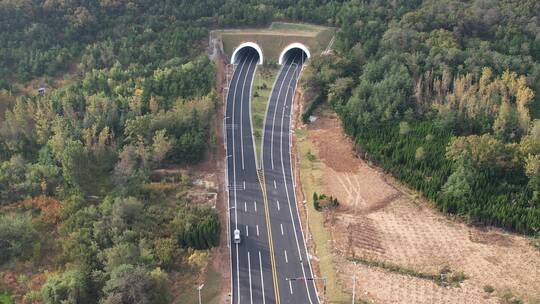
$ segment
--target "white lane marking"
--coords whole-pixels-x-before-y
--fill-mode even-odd
[[[285,191],[289,207],[291,219],[293,226],[293,230],[296,242],[298,252],[301,262],[302,260],[302,254],[300,248],[296,227],[294,219],[292,212],[291,201],[289,194],[287,183],[287,179],[285,173],[284,159],[283,150],[284,152],[283,143],[283,137],[281,137],[280,144],[280,150],[281,158],[280,158],[282,170],[283,179],[285,182]],[[280,134],[283,134],[285,111],[285,107],[283,107],[281,121],[281,130]],[[305,285],[308,296],[309,302],[312,303],[311,294],[309,291],[307,280],[305,280]],[[302,262],[302,272],[304,277],[306,277],[305,267]],[[287,89],[285,100],[289,99],[289,90]],[[290,88],[291,83],[294,78],[293,76],[289,83],[288,88]],[[288,150],[289,156],[290,160],[290,150]]]
[[[262,292],[263,304],[265,304],[265,296],[264,291],[265,293],[264,282],[263,276],[262,263],[261,253],[260,251],[258,252],[259,256],[260,273],[261,277],[261,286]]]
[[[246,237],[249,236],[249,226],[248,225],[244,226],[246,227]]]
[[[289,65],[286,72],[285,76],[281,84],[278,93],[276,100],[277,99],[274,111],[273,118],[272,126],[271,139],[270,157],[271,159],[272,170],[274,170],[273,148],[274,144],[274,136],[275,122],[277,110],[277,107],[279,103],[279,97],[281,96],[281,92],[286,79],[290,69],[293,65]]]
[[[256,231],[258,237],[259,235],[259,227],[260,226],[256,225]]]
[[[236,266],[237,274],[237,288],[238,296],[237,294],[238,300],[238,304],[240,303],[240,289],[239,272],[239,259],[238,248],[238,244],[236,244],[236,256],[237,268]]]
[[[246,190],[246,183],[247,182],[243,181],[243,189]]]
[[[254,200],[254,209],[256,213],[257,211],[257,204]]]
[[[280,226],[281,230],[281,234],[284,235],[283,225],[281,222]]]
[[[288,259],[287,252],[288,251],[284,250],[285,262],[288,263]]]
[[[245,202],[245,212],[247,212],[247,202]]]
[[[234,157],[235,153],[235,135],[234,128],[232,128],[232,146],[233,150],[232,152],[233,158],[232,156],[233,166],[233,184],[236,185],[236,170],[235,161],[236,157]],[[236,244],[236,259],[237,265],[236,269],[237,273],[237,290],[238,294],[237,299],[238,299],[237,303],[240,304],[240,295],[239,262],[238,244]],[[233,190],[234,196],[235,222],[235,229],[237,229],[238,222],[237,213],[237,203],[236,186]],[[236,94],[238,82],[238,79],[235,85],[233,96],[232,121],[234,125],[235,117],[235,104]],[[241,72],[243,68],[245,63],[247,60],[243,61],[240,69],[238,78],[241,76]]]
[[[280,205],[279,200],[276,200],[277,208],[279,212],[280,210]]]
[[[292,285],[291,280],[289,280],[290,294],[293,294]]]
[[[241,119],[240,126],[240,138],[241,144],[242,170],[245,170],[244,163],[244,154],[243,135],[243,114],[244,90],[248,74],[246,72],[246,76],[244,79],[242,86],[242,92],[240,100],[240,115]],[[253,62],[253,58],[255,57],[251,57],[250,62],[250,66]],[[245,191],[245,186],[244,189]]]
[[[267,125],[269,124],[268,117],[268,113],[269,115],[270,111],[272,96],[275,95],[275,91],[276,85],[280,83],[280,78],[284,69],[286,66],[284,63],[280,68],[277,74],[279,76],[275,78],[275,79],[273,84],[271,88],[271,94],[269,97],[266,108],[263,122],[263,126],[262,139],[260,144],[261,150],[260,148],[261,160],[261,165],[264,169],[264,157],[265,153],[263,152],[263,148],[265,145]],[[275,115],[274,118],[275,120]]]
[[[250,253],[248,250],[248,266],[249,276],[250,294],[250,303],[253,304],[253,300],[252,285],[251,267],[250,257]]]
[[[274,182],[274,188],[277,189],[276,181],[274,179],[273,184]]]

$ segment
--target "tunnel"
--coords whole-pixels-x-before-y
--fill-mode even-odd
[[[309,50],[304,44],[298,43],[293,43],[289,45],[281,52],[278,63],[282,64],[292,57],[299,57],[302,63],[306,61],[307,59],[311,57],[311,54]]]
[[[253,42],[245,42],[236,47],[231,57],[231,63],[234,64],[239,64],[241,59],[245,57],[243,56],[250,55],[257,56],[258,58],[258,64],[263,64],[263,54],[262,50],[259,46],[259,45]]]

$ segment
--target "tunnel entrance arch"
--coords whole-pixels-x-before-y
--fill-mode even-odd
[[[281,65],[284,63],[286,56],[286,54],[290,51],[294,49],[298,49],[302,50],[305,54],[306,58],[310,58],[311,56],[311,54],[308,48],[308,47],[301,43],[291,43],[293,44],[289,44],[280,54],[278,63]]]
[[[258,65],[263,64],[263,54],[262,50],[259,45],[253,42],[245,42],[236,47],[231,57],[231,63],[234,64],[238,64],[239,60],[239,56],[238,56],[240,51],[245,48],[253,48],[258,53],[259,57]]]

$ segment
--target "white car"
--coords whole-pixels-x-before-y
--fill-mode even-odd
[[[241,241],[240,230],[236,229],[235,228],[233,236],[234,235],[233,239],[235,244],[239,244]]]

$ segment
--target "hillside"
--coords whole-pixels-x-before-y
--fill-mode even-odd
[[[316,103],[326,102],[339,114],[346,132],[353,138],[359,156],[372,161],[435,203],[441,211],[455,214],[474,224],[492,225],[535,236],[540,230],[540,165],[540,121],[538,116],[540,101],[540,26],[538,16],[540,5],[534,1],[446,1],[405,2],[396,8],[379,4],[345,5],[340,16],[343,21],[336,43],[340,52],[312,60],[306,74],[304,85],[315,97]],[[310,112],[314,106],[305,106]]]

